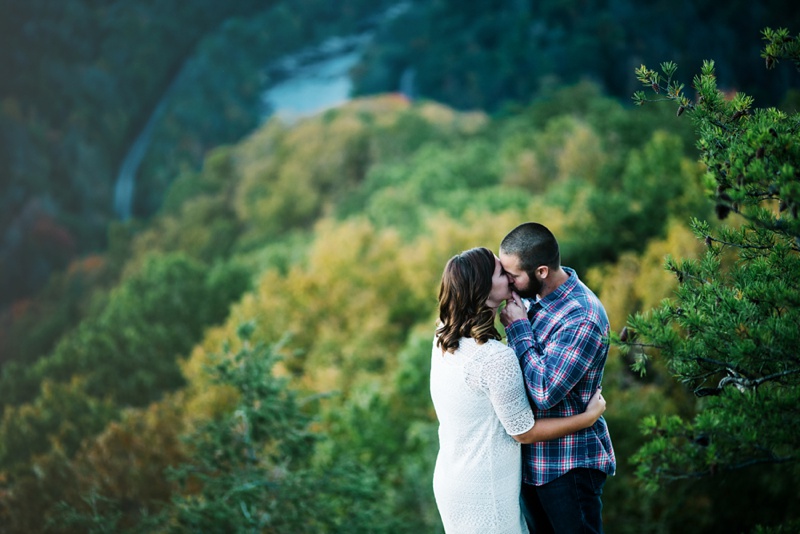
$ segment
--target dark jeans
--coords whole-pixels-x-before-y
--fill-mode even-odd
[[[602,504],[601,497],[606,478],[606,474],[596,469],[586,468],[575,468],[554,480],[541,486],[522,484],[521,496],[525,507],[525,517],[532,534],[561,534],[602,533]]]

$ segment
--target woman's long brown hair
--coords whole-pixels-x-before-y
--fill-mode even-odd
[[[474,338],[480,345],[488,340],[501,338],[494,325],[495,312],[485,303],[492,289],[492,279],[495,268],[495,256],[490,250],[481,247],[471,249],[456,255],[447,262],[442,277],[439,293],[439,318],[440,324],[437,330],[437,345],[444,351],[453,352],[458,348],[460,339],[464,337]]]

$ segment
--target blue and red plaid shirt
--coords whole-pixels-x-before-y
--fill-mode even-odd
[[[563,267],[569,276],[568,280],[547,296],[535,302],[530,301],[528,316],[531,322],[521,319],[513,322],[506,327],[508,345],[513,348],[519,360],[535,418],[562,417],[582,413],[601,382],[609,346],[608,340],[609,324],[605,310],[596,295],[581,282],[573,269]],[[528,484],[542,485],[575,468],[594,468],[611,475],[615,474],[616,462],[606,422],[601,416],[593,426],[558,439],[522,446],[523,462],[523,481]]]

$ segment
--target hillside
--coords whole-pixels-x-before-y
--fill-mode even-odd
[[[797,10],[787,4],[700,6],[504,2],[409,1],[401,17],[382,26],[353,76],[360,97],[311,117],[260,121],[265,62],[310,43],[359,28],[378,2],[291,0],[219,4],[72,1],[0,5],[0,38],[16,46],[0,48],[0,65],[13,65],[0,86],[0,209],[0,309],[0,467],[0,532],[442,532],[430,481],[439,442],[428,388],[437,285],[447,258],[474,245],[496,250],[503,234],[524,220],[543,221],[559,238],[563,260],[598,294],[608,312],[615,341],[631,315],[661,306],[673,315],[652,317],[653,330],[670,340],[699,331],[694,323],[680,331],[658,317],[700,321],[674,302],[693,298],[664,266],[666,256],[692,259],[719,252],[705,272],[729,273],[774,247],[770,236],[757,237],[737,260],[720,241],[696,239],[690,220],[733,242],[746,225],[717,220],[740,209],[731,198],[756,204],[753,219],[783,230],[798,206],[776,200],[797,196],[789,157],[796,159],[797,116],[774,109],[748,115],[748,97],[729,92],[741,83],[789,109],[797,97],[767,75],[736,62],[757,52],[731,36],[767,20],[797,20]],[[638,474],[643,447],[661,444],[648,468],[681,461],[667,445],[689,442],[698,462],[714,457],[715,445],[691,426],[696,419],[720,432],[709,406],[736,406],[746,394],[698,396],[680,381],[670,363],[613,346],[602,383],[619,471],[604,488],[604,519],[608,532],[765,532],[760,526],[797,525],[796,468],[764,463],[702,477],[679,477],[657,491]],[[719,79],[710,75],[703,110],[728,110],[697,138],[687,111],[657,105],[631,110],[627,90],[644,49],[660,58],[674,51],[688,72],[700,53],[720,54]],[[116,162],[159,101],[165,106],[139,173],[131,220],[116,220],[110,209]],[[741,304],[755,318],[759,305],[726,288],[725,301],[705,294],[711,315],[726,313],[732,327],[720,333],[748,350],[749,328],[734,315]],[[796,294],[766,278],[756,285],[783,306],[768,311],[760,347],[769,347],[771,320],[793,306]],[[791,272],[797,247],[791,243],[767,258]],[[793,413],[795,389],[770,389],[785,413]],[[721,131],[744,146],[736,158],[717,150]],[[753,426],[734,418],[733,433],[759,447]],[[720,352],[717,331],[704,331],[703,344]],[[762,399],[754,388],[745,399],[755,414]],[[744,177],[755,169],[761,182],[755,190]],[[780,427],[778,411],[760,423]],[[779,167],[785,190],[771,183]],[[779,382],[797,371],[772,372]]]
[[[101,495],[100,517],[138,528],[166,521],[212,521],[208,508],[183,500],[194,492],[191,482],[164,468],[207,469],[211,460],[199,453],[215,439],[237,439],[236,426],[213,426],[235,412],[251,414],[259,463],[234,463],[208,492],[233,490],[252,469],[283,490],[249,493],[251,499],[287,511],[302,505],[303,495],[323,477],[331,489],[331,505],[314,518],[324,531],[348,516],[393,531],[435,530],[438,520],[427,482],[435,452],[435,425],[427,390],[427,371],[436,287],[444,261],[457,251],[480,244],[494,249],[505,231],[522,220],[544,220],[563,239],[565,264],[575,266],[607,303],[615,329],[628,314],[668,296],[673,283],[659,265],[665,249],[695,254],[699,245],[680,221],[708,212],[698,184],[701,171],[680,137],[686,133],[652,128],[661,111],[632,113],[590,86],[571,87],[502,119],[390,95],[361,100],[290,125],[274,119],[237,145],[218,149],[207,158],[202,170],[174,181],[161,212],[140,231],[99,258],[93,268],[121,261],[122,280],[113,290],[98,292],[79,326],[63,332],[53,351],[36,360],[6,364],[0,386],[5,411],[2,428],[3,518],[13,532],[39,528],[48,519],[80,525],[90,517],[81,496]],[[686,525],[710,520],[731,496],[715,494],[701,485],[680,485],[669,497],[643,494],[625,464],[607,494],[607,528],[624,533],[630,524]],[[636,421],[651,413],[691,413],[694,401],[686,393],[667,386],[665,372],[656,368],[643,381],[619,357],[610,359],[605,384],[615,409],[607,415],[620,458],[631,454],[641,443]],[[221,373],[228,358],[261,368],[258,375]],[[283,406],[280,416],[265,414],[261,388]],[[274,368],[278,383],[267,380],[271,352],[280,357]],[[271,520],[291,531],[292,515],[277,515]],[[274,434],[278,420],[301,433]],[[67,276],[85,278],[89,265]],[[190,437],[197,454],[179,444]],[[686,513],[665,513],[679,504]],[[278,465],[286,475],[272,479]]]

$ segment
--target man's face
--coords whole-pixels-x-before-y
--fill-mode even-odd
[[[535,278],[531,278],[520,266],[520,261],[517,255],[507,254],[500,250],[499,258],[504,270],[507,274],[509,281],[513,288],[521,297],[528,298],[535,298],[542,288],[542,282]]]

